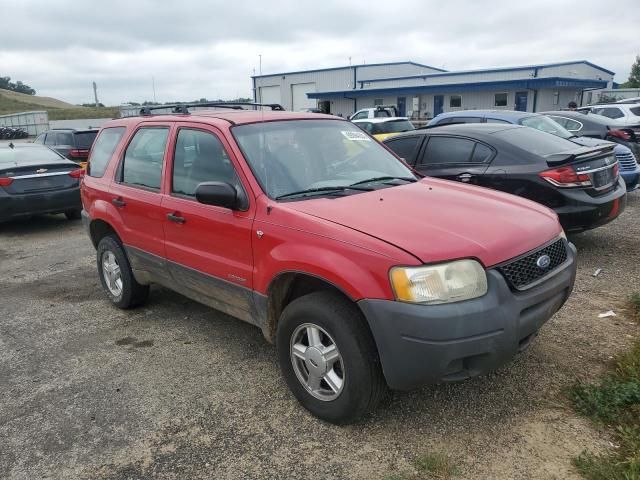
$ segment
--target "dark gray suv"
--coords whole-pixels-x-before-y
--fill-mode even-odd
[[[34,143],[41,144],[48,146],[67,158],[83,166],[86,166],[87,159],[92,145],[98,132],[98,129],[77,130],[75,129],[54,129],[41,133],[34,141]]]

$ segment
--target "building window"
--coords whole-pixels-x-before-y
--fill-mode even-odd
[[[461,107],[462,103],[462,97],[459,95],[451,95],[450,98],[450,108],[457,108]]]
[[[506,93],[496,93],[495,95],[494,106],[498,107],[502,107],[507,106],[508,98],[508,94]]]
[[[374,106],[378,106],[383,105],[383,99],[374,99]]]
[[[559,93],[557,90],[553,95],[553,105],[558,105],[559,103]]]

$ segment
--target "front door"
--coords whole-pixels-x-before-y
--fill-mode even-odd
[[[406,115],[406,97],[399,97],[397,98],[398,116],[403,117],[407,116]]]
[[[515,110],[517,111],[521,111],[526,112],[527,110],[528,92],[524,91],[525,92],[516,92],[515,97]]]
[[[433,115],[434,117],[442,113],[443,113],[444,97],[443,95],[435,95],[434,98],[434,102]]]
[[[163,197],[164,222],[166,253],[170,270],[179,292],[196,300],[241,319],[254,323],[251,313],[252,301],[252,278],[253,262],[251,232],[255,211],[238,173],[224,136],[213,127],[185,123],[179,125],[176,136],[173,160],[169,169],[171,178],[168,195]],[[227,182],[234,186],[242,200],[242,207],[236,210],[199,203],[194,196],[199,183],[210,181]]]

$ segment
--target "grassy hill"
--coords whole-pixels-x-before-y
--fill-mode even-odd
[[[44,110],[48,112],[49,120],[81,119],[84,118],[113,118],[119,115],[119,107],[104,107],[100,108],[90,107],[80,107],[54,98],[28,95],[7,90],[0,90],[0,115],[37,110]]]

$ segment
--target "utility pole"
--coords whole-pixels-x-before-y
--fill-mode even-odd
[[[91,84],[93,84],[94,95],[95,103],[95,107],[99,107],[99,104],[97,92],[97,85],[95,81]]]
[[[153,99],[154,103],[157,103],[156,100],[155,81],[154,76],[152,76],[152,81]]]

